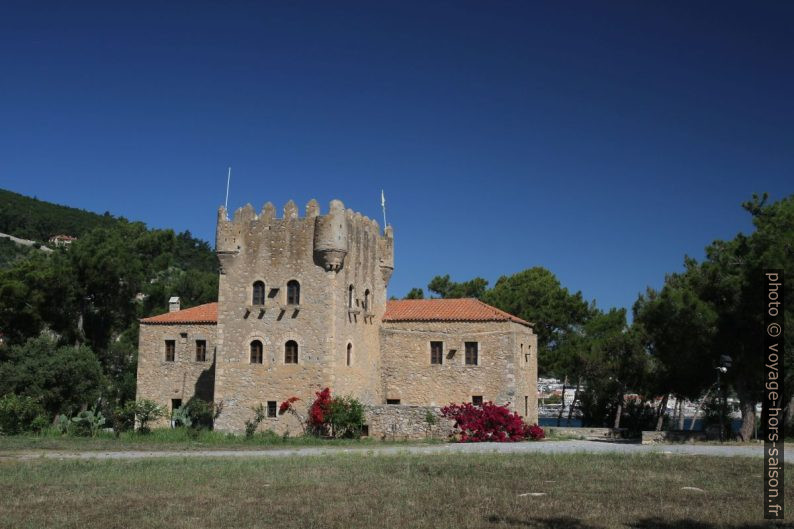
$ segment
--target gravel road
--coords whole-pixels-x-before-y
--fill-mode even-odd
[[[737,457],[763,457],[763,446],[675,444],[646,445],[589,441],[571,440],[515,443],[474,443],[415,446],[392,446],[357,448],[327,447],[310,447],[290,449],[249,450],[132,451],[66,451],[44,450],[16,453],[0,454],[0,459],[8,460],[61,459],[131,460],[149,458],[267,458],[301,456],[316,456],[346,454],[380,455],[397,454],[439,454],[504,453],[510,454],[535,453],[547,454],[582,453],[662,454]],[[786,455],[786,462],[793,461],[790,449]]]

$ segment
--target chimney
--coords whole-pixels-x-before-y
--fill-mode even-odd
[[[180,298],[176,296],[174,296],[169,299],[169,312],[175,312],[180,310]]]

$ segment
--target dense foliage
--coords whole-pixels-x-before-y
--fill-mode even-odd
[[[0,434],[7,435],[13,435],[26,432],[36,432],[46,427],[49,423],[44,410],[37,400],[29,396],[19,396],[12,393],[8,393],[0,397]]]
[[[527,439],[538,440],[545,436],[543,429],[536,425],[527,425],[519,414],[511,411],[505,406],[500,406],[490,402],[485,402],[481,405],[476,406],[470,403],[456,404],[449,404],[441,409],[442,416],[454,420],[454,427],[459,431],[459,441],[464,442],[515,442]]]
[[[134,398],[137,357],[138,319],[167,311],[167,301],[170,296],[179,296],[185,308],[217,299],[217,260],[209,244],[192,237],[189,232],[177,234],[170,230],[150,230],[143,224],[48,203],[0,190],[0,232],[43,241],[56,234],[77,235],[78,241],[49,253],[23,246],[0,261],[0,332],[7,346],[0,348],[0,395],[13,392],[38,398],[51,418],[58,413],[72,414],[100,403],[106,417],[113,417],[115,408]],[[0,238],[1,249],[14,242]]]

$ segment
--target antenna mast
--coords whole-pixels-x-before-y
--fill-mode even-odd
[[[228,167],[227,180],[226,195],[225,204],[224,208],[228,211],[228,205],[229,189],[231,173],[231,168],[230,166]]]
[[[385,203],[386,205],[385,197],[383,189],[382,188],[381,197],[381,204],[383,212],[384,228],[384,232],[385,230],[387,225],[386,218],[386,210]]]

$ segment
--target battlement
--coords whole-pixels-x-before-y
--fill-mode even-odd
[[[317,201],[313,199],[305,205],[305,215],[300,217],[297,205],[291,200],[284,205],[281,218],[276,215],[276,209],[271,202],[265,203],[258,215],[251,203],[235,210],[231,221],[225,208],[221,206],[218,211],[216,238],[216,250],[223,266],[224,256],[233,256],[249,249],[261,247],[268,239],[279,238],[279,244],[268,244],[275,250],[292,247],[291,240],[300,238],[306,247],[306,238],[310,236],[312,253],[316,264],[330,271],[337,271],[341,269],[353,238],[373,240],[371,252],[378,254],[379,265],[393,270],[393,229],[388,225],[382,234],[378,222],[348,208],[340,200],[331,200],[327,214],[323,214]]]

